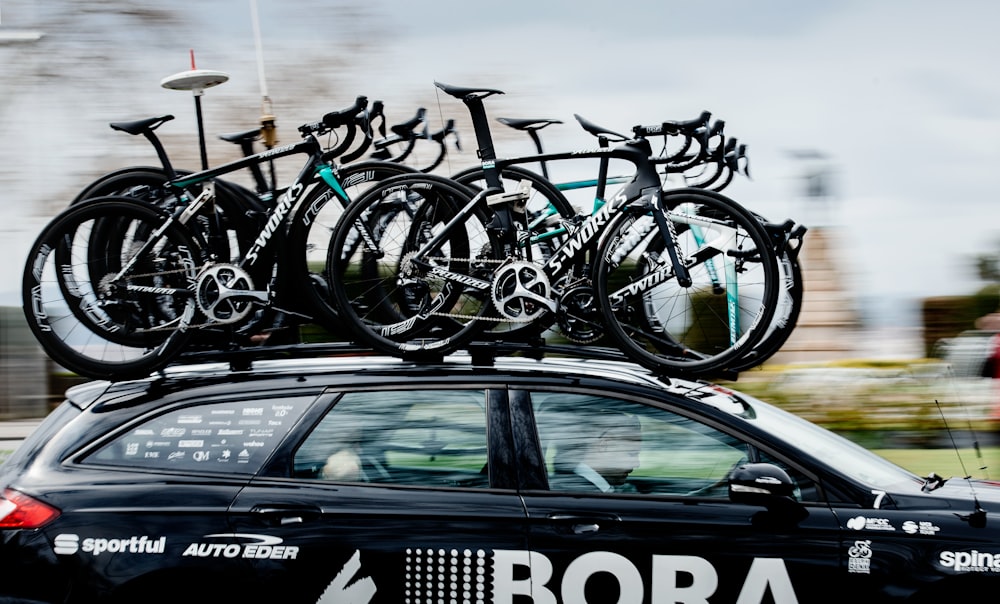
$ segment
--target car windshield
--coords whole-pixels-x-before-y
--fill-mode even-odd
[[[756,417],[750,421],[772,434],[779,435],[783,441],[819,459],[840,473],[865,484],[881,488],[902,483],[923,483],[919,477],[843,437],[833,432],[773,406],[741,394],[753,407]]]

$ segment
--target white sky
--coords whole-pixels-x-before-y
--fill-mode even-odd
[[[604,2],[506,0],[502,2],[378,0],[365,1],[259,0],[268,88],[286,142],[297,124],[349,103],[358,93],[386,100],[387,112],[402,122],[421,103],[431,116],[465,118],[462,104],[436,95],[432,81],[499,88],[508,93],[487,102],[492,116],[560,118],[567,123],[542,132],[548,150],[593,147],[593,141],[573,124],[573,112],[613,129],[628,130],[633,124],[694,117],[704,108],[726,121],[728,133],[748,144],[753,180],[739,179],[725,192],[771,219],[795,218],[808,225],[836,224],[842,244],[841,266],[860,295],[891,299],[972,293],[979,285],[969,263],[974,254],[1000,251],[1000,212],[994,207],[996,166],[1000,160],[1000,84],[995,65],[1000,55],[1000,3],[959,0],[944,4],[922,0],[802,2],[798,0],[696,3],[667,0]],[[3,27],[26,23],[47,31],[43,41],[33,46],[0,46],[0,122],[7,137],[0,149],[0,287],[0,304],[19,304],[20,275],[28,242],[47,220],[90,179],[113,167],[150,162],[146,145],[109,131],[107,122],[173,112],[179,119],[162,130],[193,149],[193,114],[191,96],[158,88],[162,77],[188,68],[188,49],[195,48],[200,67],[228,71],[233,79],[204,96],[209,135],[251,128],[261,99],[247,1],[105,2],[5,0]],[[821,150],[834,177],[834,199],[824,215],[802,198],[801,176],[810,165],[791,157],[791,150]],[[500,139],[501,156],[527,153],[527,140]],[[473,135],[470,126],[462,130],[466,161],[471,161]],[[154,23],[141,16],[163,11]]]

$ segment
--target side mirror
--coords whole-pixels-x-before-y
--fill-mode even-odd
[[[730,473],[729,480],[729,494],[731,501],[756,505],[766,505],[766,502],[776,497],[792,497],[795,486],[790,477],[784,470],[772,464],[766,463],[748,463],[739,466]]]
[[[787,473],[780,467],[767,463],[750,463],[741,465],[731,472],[729,479],[729,497],[732,502],[764,507],[773,515],[794,523],[801,521],[808,515],[808,510],[794,499],[795,484]]]

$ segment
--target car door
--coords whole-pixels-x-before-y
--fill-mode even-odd
[[[488,602],[490,567],[494,550],[523,550],[525,546],[525,516],[515,485],[504,388],[427,387],[409,384],[331,393],[320,404],[303,439],[290,447],[285,460],[279,455],[269,476],[257,477],[238,497],[231,513],[237,532],[255,536],[259,545],[251,555],[264,595],[283,602],[388,602]]]
[[[495,569],[497,587],[515,595],[530,595],[535,602],[593,603],[694,602],[797,602],[838,601],[839,560],[842,556],[837,521],[827,505],[812,500],[794,508],[808,513],[804,518],[729,501],[726,478],[733,467],[759,457],[755,448],[723,429],[659,406],[593,392],[511,392],[511,398],[530,397],[536,425],[550,489],[525,489],[523,495],[529,519],[528,554],[511,558]],[[641,425],[641,448],[637,454],[631,445],[603,445],[605,435],[629,435],[616,422]],[[588,479],[579,470],[583,459],[608,476],[608,480]],[[806,498],[817,498],[818,489],[801,483]]]
[[[243,551],[238,539],[233,539],[227,511],[238,494],[265,463],[298,419],[310,406],[317,395],[276,395],[264,392],[258,396],[245,395],[192,401],[153,410],[84,452],[76,463],[62,466],[66,476],[58,490],[52,488],[48,499],[63,511],[59,521],[45,528],[62,567],[72,574],[72,589],[76,601],[96,601],[113,590],[122,600],[151,598],[149,592],[176,587],[176,576],[202,586],[195,597],[209,600],[211,594],[238,596],[240,587],[253,580],[251,562],[232,552]]]

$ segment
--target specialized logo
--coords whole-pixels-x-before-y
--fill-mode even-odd
[[[266,246],[271,237],[272,237],[292,206],[294,201],[303,190],[302,184],[298,182],[294,182],[279,199],[268,220],[261,232],[251,247],[246,254],[246,258],[251,265],[255,263],[259,256],[260,251]]]
[[[81,541],[79,536],[75,534],[60,534],[54,538],[54,552],[59,555],[73,555],[79,552],[96,556],[106,553],[153,554],[161,554],[165,551],[166,537],[133,536],[124,538],[86,538]]]
[[[296,559],[299,551],[297,546],[281,545],[283,539],[266,535],[233,533],[204,535],[204,539],[217,541],[190,544],[181,555],[186,556],[204,558],[240,558],[282,560]]]
[[[614,203],[610,203],[604,206],[581,226],[564,245],[562,245],[550,259],[548,263],[552,274],[559,274],[565,263],[571,261],[575,256],[609,221],[611,217],[621,206],[624,196],[620,194],[613,201]]]

